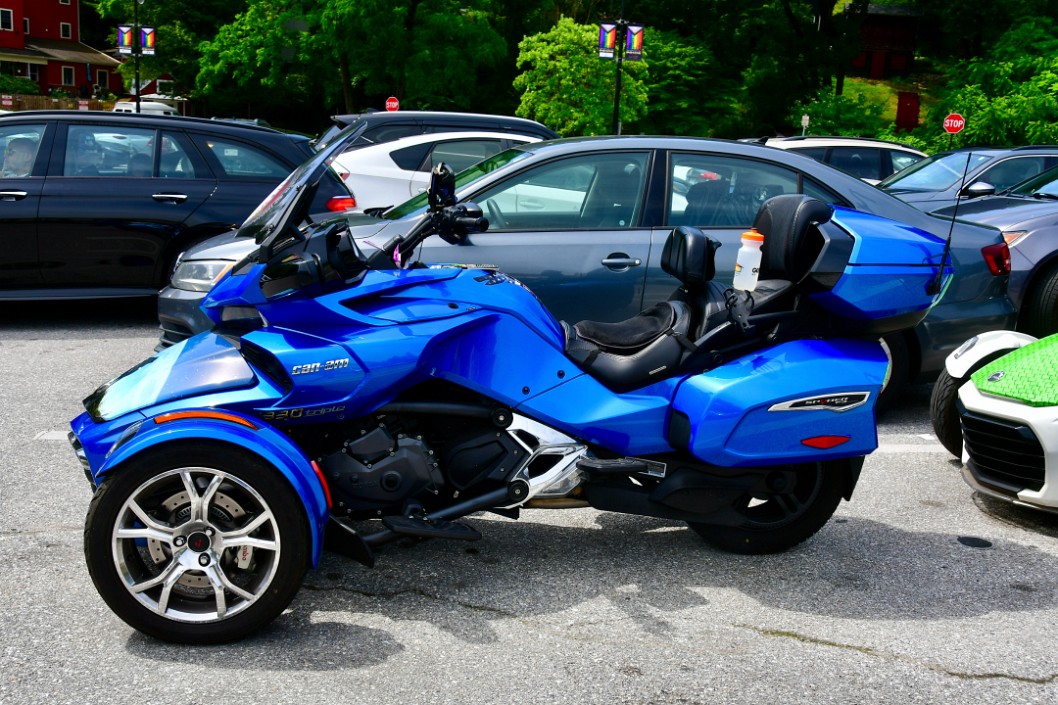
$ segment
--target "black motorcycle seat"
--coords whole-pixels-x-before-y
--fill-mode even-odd
[[[707,282],[696,295],[681,289],[668,301],[654,305],[636,316],[620,322],[581,321],[572,325],[562,320],[566,354],[582,369],[609,388],[620,391],[643,387],[681,371],[692,356],[697,360],[722,360],[724,356],[699,354],[731,345],[743,346],[765,336],[773,330],[773,326],[761,326],[748,332],[733,324],[729,302],[731,288],[714,282]],[[748,312],[751,316],[793,310],[793,284],[785,280],[762,280],[748,298]],[[705,344],[708,350],[698,350],[699,344]]]
[[[628,320],[614,323],[583,321],[573,325],[563,321],[566,354],[582,369],[611,389],[626,390],[645,386],[676,372],[686,351],[686,339],[692,323],[691,309],[687,304],[677,301],[661,302]]]

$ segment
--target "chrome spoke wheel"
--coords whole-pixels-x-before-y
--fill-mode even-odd
[[[267,592],[275,577],[281,556],[281,543],[278,523],[265,498],[245,481],[221,470],[204,467],[187,467],[170,470],[148,479],[131,492],[117,513],[112,532],[113,563],[124,586],[141,606],[171,621],[203,623],[227,619],[251,607]]]

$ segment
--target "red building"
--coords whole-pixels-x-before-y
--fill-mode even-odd
[[[98,90],[121,93],[122,81],[116,70],[121,62],[80,42],[79,0],[0,0],[0,73],[30,79],[38,84],[42,94],[46,95],[53,89],[66,91],[76,97],[88,97]]]

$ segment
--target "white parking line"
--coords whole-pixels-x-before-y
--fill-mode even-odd
[[[34,440],[53,441],[67,441],[67,432],[63,431],[46,431],[38,433],[34,436]]]

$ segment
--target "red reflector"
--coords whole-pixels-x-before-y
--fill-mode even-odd
[[[311,465],[321,484],[325,497],[328,510],[331,510],[332,506],[332,499],[328,484],[322,471],[319,467],[316,461],[311,461]]]
[[[336,212],[340,212],[353,209],[356,207],[356,201],[354,197],[350,196],[348,197],[333,197],[328,200],[326,206],[329,211]]]
[[[993,276],[1004,275],[1011,273],[1011,258],[1008,246],[1005,242],[995,244],[982,248],[982,254]]]
[[[258,430],[257,426],[248,420],[240,416],[219,411],[199,410],[192,410],[188,411],[174,412],[159,415],[154,419],[157,424],[186,419],[211,419],[227,421],[248,427],[253,430]]]
[[[848,436],[819,436],[801,440],[802,444],[814,448],[823,450],[833,448],[849,441],[852,438]]]

